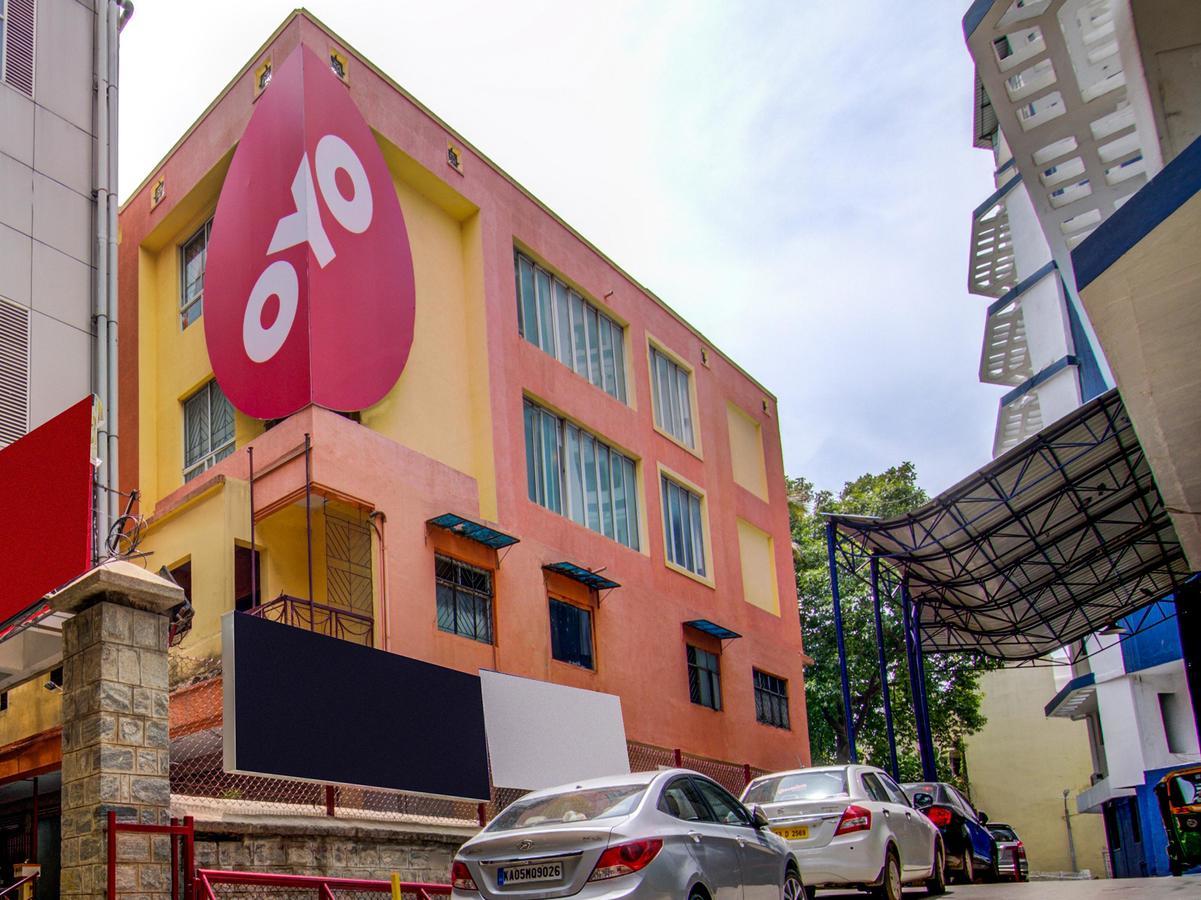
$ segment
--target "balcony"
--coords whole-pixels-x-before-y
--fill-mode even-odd
[[[968,289],[970,293],[999,298],[1016,284],[1016,272],[1006,197],[1022,179],[1015,176],[973,211]]]
[[[1068,272],[1070,251],[1113,212],[1159,168],[1158,141],[1142,83],[1128,86],[1123,59],[1138,60],[1138,42],[1127,3],[1122,0],[1038,0],[1034,2],[975,3],[963,23],[978,77],[1022,176],[1055,260]]]
[[[289,625],[370,647],[374,646],[374,621],[372,616],[344,608],[332,606],[282,594],[273,600],[248,610],[248,614],[264,619]]]

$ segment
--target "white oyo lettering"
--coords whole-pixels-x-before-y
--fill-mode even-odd
[[[370,184],[361,161],[347,142],[336,135],[328,134],[319,139],[315,153],[316,187],[307,152],[303,154],[291,185],[295,211],[279,218],[267,251],[270,255],[304,243],[308,244],[320,267],[324,268],[337,256],[324,227],[317,198],[318,189],[332,215],[346,231],[360,235],[370,226],[373,215],[373,200]],[[287,339],[295,320],[299,301],[299,280],[294,267],[286,260],[275,260],[261,273],[250,294],[243,320],[243,342],[246,353],[253,362],[265,363],[277,354]],[[279,308],[274,320],[268,328],[262,325],[262,314],[268,299],[273,296],[278,298]],[[343,196],[337,184],[338,170],[346,172],[353,190],[350,197]]]
[[[296,211],[282,218],[278,222],[267,252],[271,254],[290,248],[304,242],[309,244],[320,266],[324,268],[336,255],[322,224],[307,153],[302,158],[291,187],[291,193],[296,206]]]
[[[243,341],[246,352],[250,359],[257,363],[264,363],[274,357],[286,341],[295,319],[298,306],[299,288],[298,277],[292,265],[285,260],[277,260],[269,265],[259,277],[251,293],[244,316],[243,329]],[[269,327],[264,328],[261,318],[266,302],[272,296],[277,297],[279,306],[275,319]]]
[[[331,212],[340,224],[348,231],[358,234],[363,233],[370,225],[373,213],[373,197],[364,167],[352,148],[342,138],[328,133],[318,143],[315,155],[317,180],[322,196]],[[351,180],[353,195],[349,200],[341,194],[336,182],[336,174],[339,169],[345,171]]]

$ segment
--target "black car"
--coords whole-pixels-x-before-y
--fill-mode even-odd
[[[974,808],[952,784],[922,782],[902,784],[903,788],[915,807],[923,811],[941,831],[946,849],[946,865],[960,883],[971,883],[981,876],[986,880],[996,880],[998,876],[998,858],[996,841],[985,825],[988,817]]]

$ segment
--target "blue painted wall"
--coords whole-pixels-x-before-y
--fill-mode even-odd
[[[1170,599],[1155,603],[1156,608],[1145,612],[1150,622],[1162,616],[1162,621],[1122,641],[1121,646],[1125,672],[1130,673],[1183,658],[1183,654],[1175,609],[1175,601]],[[1122,620],[1122,626],[1134,632],[1144,620],[1144,612],[1142,611]]]

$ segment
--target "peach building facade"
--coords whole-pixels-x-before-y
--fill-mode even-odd
[[[808,763],[802,650],[776,399],[688,324],[320,23],[299,11],[291,15],[129,199],[120,215],[121,486],[140,490],[150,567],[167,566],[188,590],[196,617],[176,653],[195,661],[220,655],[219,617],[232,608],[249,609],[396,653],[472,672],[488,669],[618,694],[629,740],[767,770]],[[208,228],[236,145],[272,73],[301,43],[329,62],[373,131],[391,175],[408,230],[416,287],[416,319],[411,356],[397,383],[380,403],[350,416],[312,406],[275,423],[234,412],[214,380],[204,338],[203,275]]]

